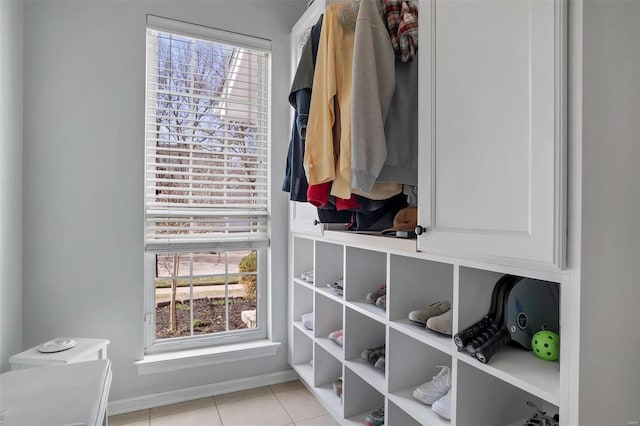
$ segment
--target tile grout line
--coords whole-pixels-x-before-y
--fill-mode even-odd
[[[215,396],[211,396],[214,402],[214,406],[216,407],[216,411],[221,425],[224,426],[224,423],[221,416],[217,401],[216,400]]]
[[[279,405],[283,408],[284,411],[291,421],[291,424],[296,424],[296,421],[293,420],[293,418],[286,408],[282,403],[275,392],[274,393],[270,386],[269,388],[274,396]]]
[[[300,422],[304,422],[315,419],[323,417],[328,415],[331,419],[335,421],[335,419],[328,410],[322,407],[325,411],[325,413],[320,415],[305,419],[302,419],[297,421],[293,421],[293,425],[297,425],[299,421]],[[293,418],[277,396],[278,393],[285,393],[297,390],[294,388],[292,389],[288,389],[278,392],[273,392],[276,398],[287,414],[293,420]],[[310,393],[311,396],[319,403],[318,399],[314,395]],[[308,391],[305,387],[304,390]]]

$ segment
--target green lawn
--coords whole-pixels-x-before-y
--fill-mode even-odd
[[[225,281],[223,276],[217,277],[203,277],[193,279],[194,286],[203,286],[220,285],[224,285]],[[169,278],[164,279],[157,279],[155,288],[170,288],[172,280]],[[189,279],[184,278],[182,279],[178,279],[178,287],[189,287]],[[238,284],[240,275],[229,275],[229,284]]]

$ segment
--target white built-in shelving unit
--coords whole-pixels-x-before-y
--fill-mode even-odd
[[[564,275],[558,272],[535,271],[487,264],[485,270],[464,260],[434,256],[415,251],[415,241],[328,231],[322,236],[293,234],[291,238],[290,322],[291,330],[290,360],[301,379],[333,415],[344,424],[363,424],[366,414],[384,405],[389,425],[469,425],[507,425],[526,419],[533,411],[525,403],[531,401],[551,413],[560,412],[560,363],[540,360],[531,352],[507,346],[501,349],[488,364],[483,364],[457,348],[450,337],[434,333],[408,320],[408,312],[445,299],[453,304],[454,332],[464,329],[487,313],[493,285],[505,273],[562,283]],[[436,375],[437,366],[449,366],[452,371],[452,420],[446,420],[412,397],[413,390]],[[377,369],[360,358],[363,350],[375,347],[386,344],[385,370]],[[366,302],[366,294],[387,284],[387,310]],[[308,330],[301,324],[301,316],[310,312],[314,313],[314,330]],[[328,338],[330,332],[343,328],[344,341],[342,347]],[[337,294],[326,285],[342,278],[345,282],[343,295]],[[333,381],[339,377],[343,379],[343,397],[334,394]],[[313,283],[303,280],[301,274],[312,270],[316,276]]]

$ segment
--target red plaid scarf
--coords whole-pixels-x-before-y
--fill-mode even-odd
[[[395,53],[397,58],[403,62],[407,62],[412,60],[416,53],[418,48],[418,9],[413,1],[399,0],[383,0],[386,19],[387,27]]]

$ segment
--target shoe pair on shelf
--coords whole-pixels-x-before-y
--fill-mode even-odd
[[[343,346],[343,329],[339,329],[330,333],[328,336],[328,338],[336,343],[340,346]]]
[[[446,301],[439,301],[432,304],[424,310],[419,310],[411,311],[408,316],[408,319],[424,326],[428,329],[434,332],[450,336],[452,335],[452,327],[453,313],[450,302]]]
[[[531,401],[527,401],[526,404],[530,407],[534,408],[536,411],[533,415],[529,417],[523,425],[524,426],[559,426],[559,415],[557,414],[551,416],[546,413],[539,408]]]
[[[314,271],[307,271],[309,272],[305,272],[301,273],[301,279],[307,282],[312,283],[314,282]]]
[[[416,388],[413,393],[414,398],[423,403],[432,406],[432,411],[449,421],[451,417],[451,398],[450,394],[451,388],[451,375],[449,366],[438,366],[441,370],[432,380],[421,385]]]
[[[361,354],[361,358],[371,364],[376,368],[384,371],[385,367],[385,345],[384,345],[374,348],[365,349]]]
[[[380,308],[386,310],[386,285],[384,285],[374,292],[368,293],[366,296],[366,300],[370,303],[374,304]]]
[[[342,278],[337,281],[332,283],[327,283],[327,287],[334,291],[336,295],[341,296],[343,295],[344,287],[344,279]]]
[[[376,410],[371,412],[366,416],[365,421],[365,426],[381,426],[385,424],[384,416],[385,418],[384,406]]]
[[[309,312],[311,313],[303,314],[301,317],[301,321],[304,327],[310,330],[313,330],[314,326],[313,316],[313,312]]]

